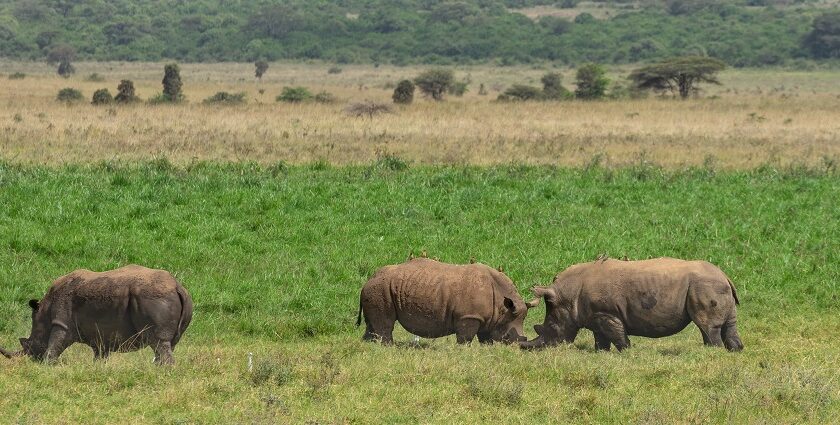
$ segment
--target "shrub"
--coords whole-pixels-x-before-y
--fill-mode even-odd
[[[335,66],[331,67],[330,67],[327,72],[329,74],[338,74],[342,72],[342,68]]]
[[[106,81],[104,77],[97,73],[90,73],[85,79],[86,81],[93,82],[101,82]]]
[[[140,100],[136,95],[134,85],[131,80],[122,80],[118,86],[118,93],[114,99],[115,102],[124,104],[136,102]]]
[[[390,106],[386,104],[370,101],[366,101],[364,102],[354,103],[349,105],[345,110],[346,114],[356,117],[362,117],[366,116],[371,119],[375,116],[378,115],[392,112]]]
[[[605,70],[599,65],[594,63],[590,63],[578,68],[576,76],[576,83],[577,87],[575,91],[575,96],[580,99],[590,100],[604,97],[609,81],[605,76]]]
[[[255,62],[255,74],[256,78],[261,79],[269,67],[269,65],[267,61],[263,60],[259,60]]]
[[[56,100],[67,103],[74,103],[79,101],[83,101],[84,97],[80,91],[76,89],[72,88],[64,88],[59,91]]]
[[[409,80],[403,80],[399,82],[394,90],[392,97],[394,103],[401,104],[409,104],[413,102],[414,95],[415,89],[415,85]]]
[[[317,93],[314,97],[315,102],[324,104],[335,103],[337,99],[336,99],[334,95],[330,93],[325,91],[320,91],[322,92]]]
[[[10,74],[8,77],[9,80],[21,80],[25,78],[26,76],[26,74],[21,72],[17,72]]]
[[[231,105],[236,104],[241,104],[245,103],[245,98],[246,94],[244,92],[236,93],[231,93],[220,91],[204,100],[203,103],[208,104],[227,104]]]
[[[444,95],[455,82],[453,71],[446,69],[432,69],[424,72],[415,78],[414,82],[423,94],[437,101],[443,100]]]
[[[468,90],[468,86],[469,82],[465,80],[466,81],[459,81],[453,82],[453,84],[449,87],[447,91],[448,93],[457,97],[462,97]]]
[[[178,64],[169,64],[165,66],[165,74],[162,81],[163,87],[163,94],[157,98],[149,101],[158,101],[179,102],[185,100],[182,91],[182,81],[180,75],[180,70]]]
[[[107,88],[103,88],[96,90],[93,94],[91,103],[94,105],[103,105],[113,103],[114,99],[110,92]]]
[[[542,97],[547,100],[560,100],[572,98],[572,93],[562,85],[562,76],[558,73],[547,73],[541,79],[543,86]]]
[[[502,94],[498,98],[497,100],[504,101],[516,100],[517,101],[538,100],[542,98],[542,93],[539,88],[531,86],[519,84],[515,84],[509,88]]]
[[[276,101],[281,102],[298,103],[309,100],[313,97],[311,93],[308,89],[304,87],[299,86],[297,87],[284,87],[280,95],[276,97]]]

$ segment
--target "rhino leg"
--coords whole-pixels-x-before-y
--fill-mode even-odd
[[[595,351],[610,351],[610,339],[603,333],[596,331],[594,332],[595,346]]]
[[[730,351],[741,351],[744,347],[737,330],[736,320],[733,318],[729,318],[722,328],[722,337],[724,346]]]
[[[65,328],[58,326],[53,326],[48,342],[46,351],[43,358],[44,362],[50,363],[54,361],[71,345],[73,341],[69,339],[69,332]]]
[[[154,362],[159,365],[174,365],[175,361],[173,356],[172,349],[170,341],[160,341],[153,346],[155,354]]]
[[[593,320],[595,325],[595,334],[599,333],[615,346],[618,351],[622,351],[626,348],[630,347],[630,342],[624,325],[618,317],[603,313],[599,313],[594,316]]]
[[[455,325],[456,340],[458,344],[469,344],[476,336],[481,326],[481,321],[474,318],[461,318]]]

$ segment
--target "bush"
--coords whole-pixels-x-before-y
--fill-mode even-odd
[[[261,79],[269,67],[269,65],[267,61],[263,60],[259,60],[255,62],[255,74],[256,78]]]
[[[26,74],[21,72],[17,72],[10,74],[8,77],[9,80],[21,80],[25,78],[26,76]]]
[[[542,97],[547,100],[558,100],[569,99],[573,97],[571,92],[562,85],[562,76],[558,73],[547,73],[542,77],[541,81],[543,84],[543,90]]]
[[[205,99],[202,103],[209,104],[227,104],[231,105],[236,104],[244,104],[246,95],[244,92],[236,93],[230,93],[221,91]]]
[[[580,99],[590,100],[604,97],[609,81],[605,76],[605,71],[599,64],[591,63],[578,68],[576,76],[576,83],[577,87],[575,91],[575,96]]]
[[[331,67],[330,67],[327,72],[329,74],[339,74],[342,72],[342,68],[335,66]]]
[[[409,104],[413,102],[413,100],[415,89],[415,85],[409,80],[403,80],[399,82],[394,90],[392,97],[394,103],[401,104]]]
[[[468,87],[469,81],[456,81],[449,87],[447,91],[448,93],[457,97],[461,97],[468,91]]]
[[[76,89],[72,88],[65,88],[60,90],[56,98],[57,101],[68,103],[74,103],[79,101],[83,101],[84,97],[80,91]]]
[[[328,92],[324,91],[320,91],[322,92],[317,93],[314,97],[315,102],[325,104],[334,103],[337,101],[336,97],[332,94]]]
[[[132,80],[122,80],[118,86],[118,93],[113,100],[117,103],[124,104],[138,102],[140,99],[136,95],[134,86]]]
[[[444,95],[455,82],[453,71],[446,69],[432,69],[424,72],[415,78],[414,82],[423,94],[437,101],[443,100]]]
[[[169,64],[165,66],[165,74],[162,81],[163,87],[163,91],[162,95],[150,100],[152,103],[163,102],[179,102],[185,100],[182,91],[182,81],[180,75],[180,70],[178,64]]]
[[[107,88],[103,88],[95,91],[93,94],[91,103],[94,105],[103,105],[110,104],[115,100]]]
[[[106,81],[104,77],[97,73],[90,73],[85,79],[86,81],[93,82],[101,82]]]
[[[509,101],[513,100],[517,101],[538,100],[542,99],[542,93],[539,88],[531,86],[519,84],[515,84],[509,88],[502,94],[498,98],[497,100],[504,101]]]
[[[304,87],[299,86],[297,87],[284,87],[280,95],[276,97],[276,101],[281,102],[298,103],[310,100],[314,97],[309,90]]]
[[[392,112],[389,105],[366,100],[365,102],[354,103],[349,105],[345,110],[346,114],[356,117],[362,117],[366,116],[371,119],[375,116],[378,115]]]

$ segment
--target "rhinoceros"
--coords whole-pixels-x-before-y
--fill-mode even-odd
[[[32,300],[28,303],[32,310],[32,326],[29,338],[20,338],[22,349],[13,353],[0,349],[0,353],[7,357],[27,355],[37,360],[51,361],[59,357],[66,348],[77,342],[89,345],[93,350],[95,359],[106,358],[112,352],[134,351],[150,345],[154,351],[156,364],[174,364],[172,351],[191,322],[193,310],[192,300],[185,288],[167,271],[151,269],[135,265],[131,265],[102,273],[85,270],[77,270],[55,280],[42,301]]]
[[[366,326],[364,340],[379,340],[387,345],[393,342],[392,333],[396,320],[411,334],[426,338],[435,338],[455,334],[458,343],[469,343],[477,336],[481,343],[500,342],[514,342],[527,339],[523,333],[523,323],[529,308],[536,306],[539,299],[526,304],[518,293],[512,282],[504,273],[482,264],[455,265],[424,258],[416,258],[401,264],[382,267],[370,278],[361,291],[359,312],[356,325],[360,326],[363,316]]]
[[[546,314],[543,324],[534,327],[538,335],[535,339],[520,344],[522,348],[537,348],[562,342],[573,342],[580,328],[586,328],[594,332],[596,350],[609,350],[611,343],[620,351],[630,346],[629,335],[657,338],[672,335],[682,330],[692,321],[699,327],[705,345],[724,346],[732,352],[744,349],[736,327],[736,307],[739,303],[735,288],[727,276],[717,267],[705,261],[688,261],[670,258],[659,258],[642,261],[623,261],[608,259],[571,266],[556,276],[551,287],[537,286],[531,289],[537,297],[546,298]]]

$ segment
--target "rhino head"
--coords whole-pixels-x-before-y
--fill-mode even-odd
[[[559,297],[554,288],[548,287],[535,286],[532,290],[537,299],[544,298],[546,302],[546,315],[543,323],[535,325],[534,328],[538,336],[530,341],[520,342],[520,347],[524,349],[535,349],[558,344],[559,342],[571,343],[575,340],[579,327],[575,321],[572,310],[573,306]]]
[[[491,340],[506,343],[514,343],[528,340],[523,331],[524,321],[527,315],[527,311],[539,304],[539,300],[536,299],[526,303],[520,299],[516,301],[506,296],[503,301],[503,305],[499,312],[500,316],[495,327],[491,332]]]
[[[38,360],[42,360],[47,350],[47,345],[49,337],[49,319],[45,308],[42,307],[42,303],[37,300],[30,300],[29,305],[32,310],[32,326],[29,338],[20,338],[21,350],[14,352],[10,352],[0,348],[0,354],[8,358],[17,357],[26,355]]]

